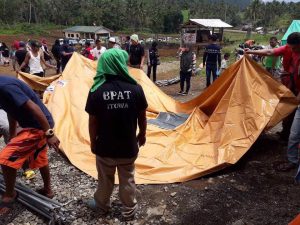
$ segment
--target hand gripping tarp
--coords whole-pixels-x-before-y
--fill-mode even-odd
[[[136,69],[129,69],[130,73],[143,88],[149,105],[147,112],[148,119],[154,119],[162,112],[167,112],[173,115],[188,115],[187,119],[182,119],[183,123],[170,129],[165,129],[153,124],[148,124],[146,145],[140,148],[139,156],[136,162],[136,182],[140,184],[153,183],[167,183],[187,181],[213,172],[235,163],[246,153],[264,129],[274,126],[291,112],[297,106],[294,96],[287,88],[276,81],[261,67],[247,57],[243,57],[241,60],[232,65],[208,88],[199,96],[185,103],[180,103],[162,92],[159,88],[150,81],[143,71]],[[97,179],[97,173],[95,163],[95,157],[90,150],[88,127],[88,115],[84,110],[88,93],[95,75],[96,63],[77,54],[74,54],[62,75],[44,95],[44,99],[55,120],[55,131],[61,141],[61,148],[72,163],[81,170]]]

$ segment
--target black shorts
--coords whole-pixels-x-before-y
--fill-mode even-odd
[[[35,73],[32,75],[38,75],[36,76],[44,77],[44,72],[39,72],[41,73]]]

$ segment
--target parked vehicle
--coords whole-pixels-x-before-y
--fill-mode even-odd
[[[95,43],[94,39],[81,39],[79,42],[79,44],[83,46],[84,44],[85,46],[86,41],[90,42],[91,45],[94,45]]]
[[[66,38],[60,38],[59,41],[61,46],[63,44],[64,40],[68,40],[68,42],[70,45],[74,45],[78,44],[78,41],[76,39]]]

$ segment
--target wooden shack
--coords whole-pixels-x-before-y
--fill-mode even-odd
[[[223,40],[224,29],[227,28],[231,28],[232,26],[226,23],[220,19],[190,19],[187,23],[183,24],[181,28],[181,45],[186,44],[190,44],[197,48],[198,49],[208,44],[209,40],[209,36],[212,34],[216,34],[218,37],[218,42],[222,42]]]

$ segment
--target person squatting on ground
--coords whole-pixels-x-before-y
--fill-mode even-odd
[[[210,86],[211,82],[211,75],[213,76],[213,80],[214,82],[217,78],[217,72],[218,68],[221,68],[221,47],[216,43],[217,39],[217,35],[214,34],[210,36],[210,38],[211,44],[205,47],[205,50],[203,56],[203,66],[206,66],[206,87]]]
[[[190,88],[190,84],[194,62],[194,55],[191,49],[191,46],[187,45],[186,45],[182,48],[180,48],[180,54],[179,52],[180,60],[180,90],[178,93],[178,94],[183,95],[187,95],[189,92]],[[184,85],[186,82],[186,88],[184,92]]]
[[[31,74],[36,75],[42,77],[44,76],[44,70],[41,64],[43,63],[46,67],[52,68],[56,69],[56,66],[52,65],[51,65],[45,61],[43,56],[40,51],[40,44],[36,41],[31,41],[30,44],[31,47],[31,51],[27,52],[25,59],[19,69],[19,70],[23,71],[21,70],[26,67],[28,65],[30,69],[29,72]]]
[[[120,199],[123,205],[122,216],[127,220],[132,219],[137,209],[136,193],[136,189],[134,177],[135,161],[138,155],[139,147],[145,144],[146,140],[146,125],[147,127],[146,114],[147,102],[142,88],[129,74],[127,66],[128,59],[128,55],[126,51],[117,49],[110,49],[103,53],[98,62],[97,74],[87,100],[86,109],[89,115],[89,129],[92,153],[96,155],[96,163],[98,174],[98,187],[94,195],[94,199],[87,201],[88,206],[94,210],[98,210],[102,214],[108,213],[111,205],[110,199],[114,186],[116,169],[117,169],[120,183],[119,190]],[[136,137],[137,123],[139,127],[139,132]]]
[[[289,35],[287,39],[287,45],[277,48],[270,49],[266,49],[254,51],[247,49],[244,51],[248,54],[254,54],[264,56],[283,56],[283,67],[285,71],[289,73],[289,80],[288,87],[297,97],[300,104],[300,70],[299,72],[300,64],[300,32],[294,32]],[[290,130],[290,136],[289,134],[287,153],[288,162],[278,165],[277,169],[281,171],[288,171],[295,168],[299,165],[299,154],[300,132],[300,108],[298,105]]]
[[[40,169],[44,184],[44,187],[37,192],[50,198],[54,195],[51,188],[50,175],[47,155],[48,145],[58,151],[59,149],[59,141],[52,129],[54,125],[53,119],[49,111],[34,92],[23,82],[15,78],[4,76],[0,76],[0,107],[7,113],[9,122],[10,140],[4,149],[0,153],[0,163],[2,168],[5,184],[5,192],[0,203],[0,214],[6,213],[13,205],[17,198],[17,194],[14,190],[17,170],[21,168],[25,161],[29,160],[29,165],[31,169]],[[17,123],[23,128],[18,134],[16,131]]]
[[[148,51],[148,57],[147,64],[148,66],[147,75],[150,79],[151,71],[152,69],[153,73],[153,82],[157,81],[156,80],[156,77],[157,65],[161,64],[160,63],[159,59],[159,55],[157,47],[157,42],[154,41]]]
[[[131,38],[131,44],[129,50],[129,66],[133,67],[134,68],[143,69],[144,62],[145,56],[144,48],[139,42],[139,38],[137,34],[133,34],[130,38]]]

